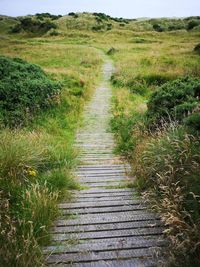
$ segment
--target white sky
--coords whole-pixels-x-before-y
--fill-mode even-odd
[[[144,17],[182,17],[189,16],[200,15],[200,0],[0,0],[0,14],[5,15],[17,16],[37,13],[48,12],[54,14],[59,14],[64,15],[70,12],[102,12],[115,17],[133,18]]]

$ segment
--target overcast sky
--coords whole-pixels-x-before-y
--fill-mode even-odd
[[[200,15],[200,0],[0,0],[0,14],[6,15],[17,16],[37,13],[48,12],[54,14],[59,14],[63,15],[72,12],[81,12],[85,11],[90,12],[102,12],[112,16],[119,17],[133,18],[144,17],[180,17],[189,16]]]

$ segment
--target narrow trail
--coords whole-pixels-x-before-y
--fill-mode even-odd
[[[116,267],[133,266],[137,267],[148,266],[157,266],[153,259],[156,248],[163,246],[165,242],[162,235],[163,228],[158,216],[148,210],[142,200],[138,198],[136,193],[133,189],[121,188],[119,186],[128,180],[128,174],[130,167],[122,162],[120,158],[113,154],[114,143],[113,134],[108,131],[109,127],[110,113],[110,102],[112,95],[112,91],[109,87],[109,80],[113,70],[112,62],[107,60],[103,66],[103,80],[100,86],[96,90],[91,100],[85,108],[84,117],[84,126],[77,134],[77,140],[76,145],[80,150],[80,158],[81,164],[75,172],[85,189],[80,191],[74,192],[74,197],[72,203],[61,203],[59,206],[64,216],[57,221],[52,231],[52,245],[45,249],[45,253],[50,254],[47,258],[47,266],[53,266],[66,267],[70,266],[79,267],[102,267],[107,266]]]

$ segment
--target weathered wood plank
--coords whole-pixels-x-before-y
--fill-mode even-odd
[[[86,165],[88,166],[83,165],[79,165],[78,170],[107,170],[105,169],[111,170],[109,169],[114,170],[123,169],[123,170],[127,168],[130,169],[130,165],[126,164],[113,164],[111,165]]]
[[[137,259],[125,260],[127,259],[120,260],[122,259],[114,260],[108,260],[88,262],[77,263],[67,264],[51,264],[47,266],[52,267],[73,267],[71,266],[76,267],[157,267],[156,263],[152,260],[147,257],[144,259]]]
[[[94,197],[89,195],[90,196],[86,195],[85,197],[83,196],[80,197],[75,199],[74,201],[76,201],[78,203],[85,202],[83,203],[88,202],[103,202],[105,201],[110,202],[118,200],[124,201],[122,200],[133,200],[133,196],[132,195],[128,196],[130,195],[113,196],[103,195],[102,194]],[[142,203],[141,201],[137,200],[134,200],[139,202],[137,203]]]
[[[152,248],[140,248],[142,249],[131,250],[133,249],[122,250],[124,249],[119,250],[96,252],[73,253],[60,254],[60,255],[53,254],[48,257],[47,260],[48,263],[56,263],[85,262],[96,261],[105,260],[126,259],[135,258],[139,258],[152,257],[154,252],[153,253],[154,249]]]
[[[90,182],[86,183],[86,186],[93,188],[104,188],[110,186],[115,186],[117,187],[121,185],[120,181],[118,182],[103,182],[91,183],[93,182],[89,183]]]
[[[131,199],[129,200],[113,200],[112,202],[108,201],[98,201],[98,200],[95,202],[93,201],[85,203],[76,203],[78,202],[72,203],[65,203],[59,204],[59,208],[64,209],[79,208],[83,207],[84,208],[96,207],[94,208],[103,207],[109,207],[118,206],[131,205],[144,207],[144,205],[143,204],[139,204],[142,202],[138,200],[138,201]]]
[[[67,246],[61,242],[60,244],[52,246],[47,247],[43,250],[45,254],[53,254],[68,253],[72,253],[88,251],[94,251],[92,252],[99,251],[111,250],[124,249],[132,249],[145,248],[161,246],[165,246],[167,243],[165,239],[161,238],[152,238],[152,236],[148,236],[149,239],[144,239],[146,238],[141,239],[141,237],[116,238],[108,239],[104,239],[95,243],[90,241],[91,240],[83,242],[85,243],[80,243],[71,245],[67,245]]]
[[[121,173],[125,173],[125,170],[123,169],[118,169],[114,170],[110,169],[103,169],[99,170],[81,170],[83,171],[76,170],[74,173],[77,175],[82,175],[91,174],[89,175],[93,174],[94,176],[102,174],[107,175],[111,174],[116,175]]]
[[[137,211],[137,213],[135,214],[131,214],[134,212],[122,212],[117,214],[113,213],[111,214],[107,213],[103,215],[93,214],[89,215],[91,216],[89,218],[88,215],[80,215],[76,218],[78,219],[58,220],[56,223],[57,226],[74,225],[96,224],[99,224],[119,222],[139,221],[140,221],[156,219],[159,219],[159,216],[154,214],[151,214],[147,212],[145,213],[146,212]]]
[[[157,227],[153,228],[151,227],[149,228],[127,229],[117,229],[106,231],[87,232],[73,233],[56,233],[58,234],[53,233],[52,236],[52,240],[55,241],[63,241],[69,239],[79,239],[77,240],[86,239],[97,239],[117,237],[139,236],[152,235],[159,235],[163,234],[164,227]]]
[[[115,181],[125,182],[127,180],[127,182],[131,180],[125,179],[119,176],[115,176],[117,177],[99,177],[101,178],[97,177],[85,177],[79,178],[79,181],[82,182],[86,183],[97,182],[117,182]]]
[[[115,192],[119,193],[130,192],[132,193],[133,191],[132,189],[126,188],[125,189],[121,188],[117,189],[119,188],[115,189],[105,188],[106,189],[90,188],[92,189],[87,189],[79,191],[78,194],[78,195],[87,194],[105,193],[117,193]],[[77,194],[77,191],[76,192]]]
[[[89,214],[87,215],[94,214],[110,213],[126,212],[128,211],[133,212],[141,210],[146,210],[146,208],[145,206],[137,205],[117,205],[119,206],[101,207],[97,207],[99,208],[93,207],[87,207],[83,208],[83,207],[78,209],[78,208],[73,209],[73,208],[66,210],[67,209],[62,210],[62,213],[63,215],[68,214],[78,214],[76,215],[85,214]]]
[[[119,223],[115,222],[116,223],[99,224],[95,224],[81,225],[58,227],[55,226],[52,230],[52,232],[57,233],[63,233],[82,232],[102,231],[108,230],[119,229],[130,229],[143,228],[147,227],[149,228],[158,226],[162,226],[162,224],[160,220],[155,220],[151,219],[153,220],[142,221],[124,222]]]

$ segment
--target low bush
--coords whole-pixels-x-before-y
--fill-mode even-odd
[[[69,15],[67,16],[72,16],[74,18],[78,18],[78,14],[74,13],[75,12],[71,12],[67,14]]]
[[[33,115],[37,113],[40,110],[45,109],[55,104],[59,101],[59,98],[61,87],[60,83],[50,80],[44,72],[39,66],[32,64],[20,59],[13,59],[1,56],[0,59],[0,96],[0,104],[1,124],[11,127],[21,126],[31,119]]]
[[[165,30],[164,27],[158,24],[153,24],[153,29],[158,32],[163,32]]]
[[[49,20],[44,21],[40,19],[35,19],[31,17],[26,17],[21,19],[20,18],[20,23],[16,24],[12,29],[11,27],[11,33],[18,33],[24,31],[28,33],[30,33],[40,35],[44,34],[50,30],[51,29],[56,29],[57,27],[54,23]]]
[[[106,29],[107,31],[112,30],[113,26],[111,23],[107,23],[109,24],[106,24]]]
[[[42,20],[48,19],[55,20],[56,20],[62,17],[62,15],[53,15],[49,13],[36,13],[35,15],[37,19]]]
[[[171,82],[166,83],[155,91],[151,96],[148,102],[148,106],[147,117],[149,121],[149,125],[160,126],[163,122],[167,122],[174,121],[182,122],[185,117],[192,113],[197,111],[200,104],[199,98],[200,94],[200,79],[196,78],[184,77]]]
[[[196,45],[194,49],[194,52],[198,53],[200,56],[200,43]]]
[[[188,31],[192,30],[192,29],[200,24],[200,21],[198,20],[192,20],[188,22],[187,29]]]
[[[113,47],[112,47],[107,51],[107,55],[112,55],[116,53],[118,51]]]
[[[186,125],[188,129],[188,131],[193,133],[194,135],[195,133],[199,134],[200,130],[200,113],[194,113],[192,114],[186,118],[184,120],[184,125]]]
[[[98,25],[100,24],[93,26],[92,25],[92,30],[95,31],[100,31],[104,30],[105,26],[103,25]]]

